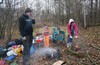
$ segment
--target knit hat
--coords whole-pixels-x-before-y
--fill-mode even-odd
[[[33,11],[29,8],[28,7],[25,11],[25,13],[31,12]]]
[[[45,26],[45,29],[48,29],[48,26]]]

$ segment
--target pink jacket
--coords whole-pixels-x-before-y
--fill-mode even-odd
[[[74,33],[76,37],[78,34],[78,28],[75,22],[74,23],[73,25],[74,29]],[[70,25],[71,21],[70,20],[67,26],[68,35],[72,35],[71,34],[70,30],[71,31],[70,29]]]

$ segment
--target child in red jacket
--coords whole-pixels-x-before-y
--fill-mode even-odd
[[[67,43],[67,47],[71,46],[74,35],[76,39],[77,37],[78,39],[78,28],[74,20],[72,19],[70,19],[68,25],[67,26],[68,36]]]

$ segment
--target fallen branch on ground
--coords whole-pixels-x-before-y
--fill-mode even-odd
[[[100,51],[100,48],[95,46],[91,44],[90,46],[91,46],[96,49]]]
[[[88,50],[87,52],[87,56],[89,59],[92,65],[97,65],[93,60],[89,54],[88,55]]]
[[[86,56],[85,55],[85,54],[77,52],[76,52],[70,49],[67,49],[67,51],[71,53],[71,54],[81,58]]]

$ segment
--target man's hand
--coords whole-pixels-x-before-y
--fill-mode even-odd
[[[26,40],[26,37],[21,38],[24,40]]]

